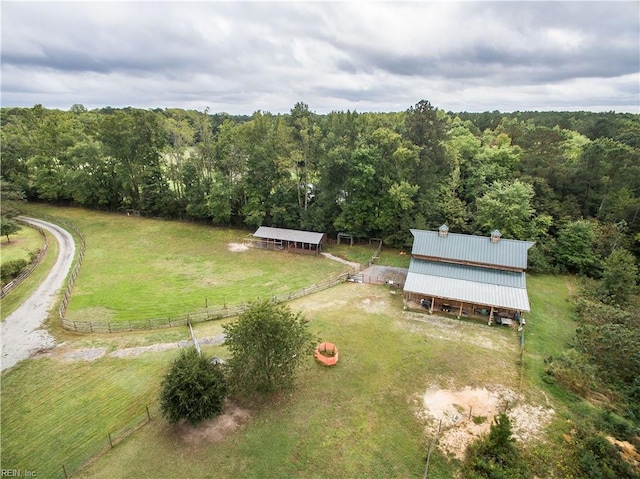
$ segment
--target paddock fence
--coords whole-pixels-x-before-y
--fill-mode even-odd
[[[25,222],[24,223],[38,231],[44,237],[44,245],[34,260],[15,278],[2,287],[0,293],[0,298],[2,298],[11,291],[21,284],[25,280],[27,279],[40,263],[44,257],[48,249],[48,239],[44,230],[37,226]],[[15,218],[19,221],[21,219]]]
[[[235,305],[227,305],[215,308],[206,308],[201,311],[174,316],[126,321],[90,321],[70,320],[61,316],[60,321],[63,328],[71,331],[85,333],[114,333],[119,332],[158,329],[179,326],[237,316],[245,312],[249,306],[248,302]],[[331,288],[348,280],[350,273],[345,272],[334,278],[288,293],[273,296],[269,298],[276,303],[281,303],[290,301]],[[268,298],[255,298],[259,300]]]

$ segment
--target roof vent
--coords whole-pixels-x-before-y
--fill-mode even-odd
[[[444,224],[439,227],[439,236],[442,237],[447,237],[449,230],[448,226],[445,224]]]
[[[491,242],[496,243],[498,243],[500,240],[502,235],[500,231],[496,229],[497,230],[492,231],[491,234]]]

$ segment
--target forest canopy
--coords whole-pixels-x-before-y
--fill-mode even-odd
[[[640,114],[575,112],[455,113],[442,111],[423,100],[403,112],[365,113],[337,111],[322,116],[313,112],[303,103],[296,103],[287,115],[258,111],[249,117],[178,109],[153,110],[104,108],[89,111],[79,104],[66,111],[42,108],[2,108],[2,183],[24,192],[27,200],[69,204],[104,210],[132,210],[148,216],[205,221],[216,225],[253,227],[261,225],[321,231],[333,235],[343,231],[360,238],[380,237],[390,246],[405,247],[411,243],[410,228],[434,229],[446,222],[452,232],[486,234],[497,228],[507,238],[537,241],[531,260],[533,270],[578,272],[600,277],[606,257],[620,247],[640,257]]]

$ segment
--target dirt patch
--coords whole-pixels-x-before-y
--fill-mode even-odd
[[[607,436],[607,440],[612,444],[618,448],[623,459],[635,468],[640,473],[640,453],[633,444],[626,441],[620,441],[611,436]]]
[[[228,246],[228,250],[232,252],[241,252],[246,251],[250,248],[249,247],[241,243],[229,243]]]
[[[374,299],[366,298],[358,303],[358,306],[363,309],[369,313],[382,313],[388,309],[388,302],[383,300]]]
[[[183,423],[173,426],[177,435],[184,444],[191,446],[197,446],[212,443],[220,442],[231,433],[238,429],[250,419],[250,415],[249,411],[238,406],[230,401],[226,401],[223,415],[204,422],[195,427]]]
[[[554,413],[553,410],[518,402],[521,398],[510,389],[499,386],[492,388],[465,388],[460,390],[448,389],[430,389],[423,395],[423,408],[420,413],[422,418],[429,420],[428,435],[434,437],[441,421],[441,429],[438,445],[443,452],[454,456],[462,460],[468,445],[480,436],[488,432],[495,416],[501,412],[506,412],[511,420],[514,437],[519,441],[526,441],[536,437],[539,433],[550,421]]]

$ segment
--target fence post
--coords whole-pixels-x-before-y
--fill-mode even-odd
[[[148,421],[148,423],[151,419],[149,410],[148,406],[146,406],[146,410]]]
[[[65,479],[68,479],[68,475],[65,467],[63,463],[62,466],[63,472]]]
[[[113,448],[113,444],[112,439],[110,433],[108,433],[109,442],[111,447],[112,448]]]

